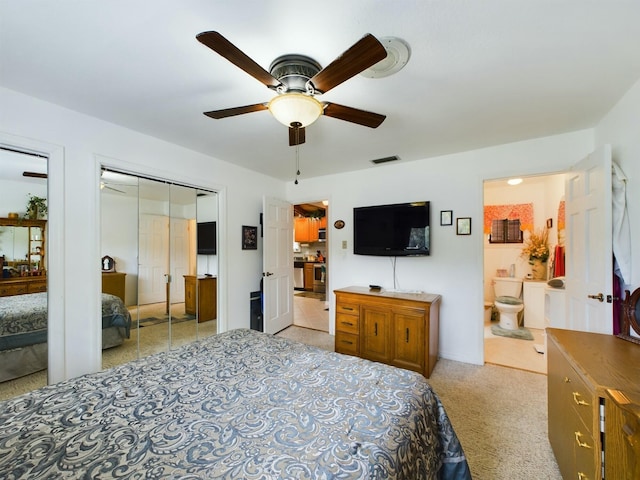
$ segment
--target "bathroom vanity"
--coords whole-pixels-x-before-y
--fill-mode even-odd
[[[640,443],[640,383],[640,345],[609,335],[549,328],[547,332],[548,386],[548,426],[549,438],[563,478],[588,480],[597,479],[637,479],[634,472],[640,472],[639,458],[634,450]]]

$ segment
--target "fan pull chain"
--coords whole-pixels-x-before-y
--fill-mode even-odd
[[[298,181],[298,177],[300,176],[300,172],[299,153],[299,144],[297,144],[295,148],[296,150],[296,178],[294,183],[296,186],[299,182]],[[296,133],[296,137],[298,135],[297,131]]]

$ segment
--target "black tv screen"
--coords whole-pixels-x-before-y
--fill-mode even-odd
[[[365,255],[390,256],[424,256],[430,254],[430,226],[429,201],[354,208],[354,254]]]
[[[216,221],[211,222],[202,222],[197,224],[197,253],[204,255],[216,255]]]

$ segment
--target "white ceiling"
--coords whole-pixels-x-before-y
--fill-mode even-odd
[[[640,77],[640,2],[636,0],[333,0],[312,3],[284,1],[160,0],[0,0],[0,85],[287,181],[294,178],[295,147],[288,147],[287,130],[265,111],[215,121],[201,114],[205,111],[265,102],[275,95],[260,83],[194,39],[197,33],[216,29],[266,70],[274,58],[287,53],[305,53],[325,66],[365,34],[400,37],[410,45],[411,56],[404,70],[379,80],[356,76],[318,98],[387,115],[385,122],[376,130],[324,116],[306,129],[307,142],[299,148],[302,178],[373,167],[369,160],[395,155],[407,161],[592,127]]]

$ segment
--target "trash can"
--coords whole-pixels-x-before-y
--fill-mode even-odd
[[[262,302],[262,291],[255,291],[250,293],[250,328],[262,332],[263,330],[263,325]]]

